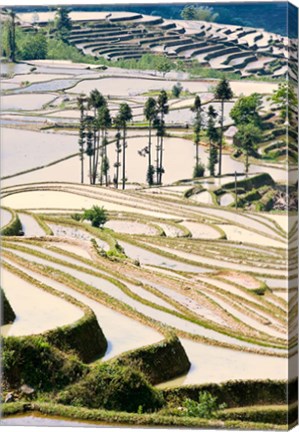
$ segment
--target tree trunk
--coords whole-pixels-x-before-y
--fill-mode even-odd
[[[123,168],[122,184],[122,188],[123,190],[125,189],[126,177],[126,142],[126,127],[124,127],[123,130],[123,162],[122,160]]]
[[[198,137],[195,144],[196,146],[196,167],[198,166],[199,162],[199,140]]]
[[[151,158],[151,126],[152,128],[151,124],[151,120],[149,123],[149,135],[148,152],[149,152],[148,155],[148,166],[150,169],[151,163],[152,165]]]
[[[161,137],[160,146],[160,161],[159,178],[159,184],[162,184],[162,179],[163,171],[162,173],[163,167],[163,146],[164,142],[163,140],[163,136]]]
[[[94,169],[95,175],[94,184],[96,181],[96,177],[98,170],[99,157],[100,145],[100,131],[98,130],[96,143],[95,156]]]
[[[218,175],[221,176],[222,172],[222,150],[223,132],[224,114],[224,100],[222,100],[221,103],[221,129],[220,134],[219,151],[219,168]]]
[[[105,170],[105,180],[106,188],[108,185],[108,167],[107,162],[108,164],[107,153],[107,131],[105,128],[105,135],[104,133],[105,143],[104,149],[105,161],[105,165],[106,163]]]
[[[160,149],[160,155],[159,172],[159,184],[162,184],[162,178],[163,172],[162,174],[163,164],[163,153],[164,135],[164,126],[165,128],[164,121],[164,116],[162,112],[161,117],[161,132]]]
[[[159,184],[159,148],[160,138],[161,137],[157,136],[156,154],[156,183]]]
[[[92,158],[93,157],[89,156],[89,170],[90,184],[93,184],[92,173]]]
[[[247,150],[246,152],[245,167],[245,172],[246,178],[248,178],[249,164],[249,154]]]

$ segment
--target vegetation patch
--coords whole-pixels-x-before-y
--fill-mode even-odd
[[[117,364],[137,367],[148,379],[153,384],[155,384],[166,381],[187,373],[191,365],[189,360],[181,343],[177,336],[173,335],[158,343],[144,347],[124,354],[120,356],[115,360]]]
[[[137,412],[138,410],[142,412],[154,411],[162,406],[164,402],[162,392],[158,391],[151,387],[142,373],[129,366],[121,366],[115,363],[105,363],[94,367],[83,379],[67,388],[57,396],[57,401],[63,404],[93,408],[101,408],[118,411]]]
[[[4,388],[14,389],[18,388],[24,383],[36,390],[44,391],[48,391],[62,387],[70,383],[75,381],[85,373],[86,367],[74,356],[67,355],[53,346],[42,336],[28,336],[24,337],[8,337],[1,340],[3,353],[2,358],[2,376]]]
[[[2,228],[0,232],[0,235],[5,236],[19,236],[23,235],[22,226],[22,225],[19,218],[17,214],[14,210],[10,209],[6,209],[9,210],[12,214],[12,218],[7,225]]]
[[[11,323],[15,320],[16,316],[5,294],[4,290],[0,287],[1,307],[2,305],[1,316],[1,325],[3,325]]]

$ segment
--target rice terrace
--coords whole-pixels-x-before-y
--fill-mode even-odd
[[[296,394],[297,330],[297,107],[297,9],[286,1],[255,4],[194,5],[174,4],[48,7],[21,6],[1,8],[1,238],[2,248],[1,291],[3,310],[1,325],[2,355],[2,425],[65,426],[127,425],[158,427],[284,430],[295,424],[297,416]],[[283,27],[287,14],[291,17],[288,29]]]

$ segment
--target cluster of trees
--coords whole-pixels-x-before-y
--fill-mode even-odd
[[[116,158],[113,165],[114,169],[113,184],[117,189],[121,181],[122,189],[126,188],[126,161],[127,133],[128,123],[132,121],[133,117],[131,107],[126,103],[121,103],[117,114],[112,120],[106,98],[96,89],[91,92],[89,96],[81,95],[77,98],[78,107],[80,111],[79,139],[78,140],[81,165],[81,183],[84,183],[84,159],[86,155],[89,159],[89,178],[90,184],[95,184],[98,180],[101,185],[108,186],[111,182],[109,174],[110,168],[110,163],[107,153],[107,145],[113,142],[115,143]],[[163,162],[164,144],[164,139],[166,132],[165,116],[169,113],[168,98],[166,91],[162,90],[159,94],[157,98],[149,97],[145,104],[144,111],[145,118],[148,122],[148,144],[139,153],[140,155],[148,158],[148,164],[146,178],[147,182],[150,186],[154,184],[162,184],[162,180],[164,172]],[[156,132],[156,159],[153,163],[153,128]],[[108,142],[108,129],[113,127],[116,131],[114,140]]]
[[[80,112],[79,145],[81,164],[81,182],[84,183],[84,157],[89,157],[89,179],[91,184],[99,183],[107,186],[112,183],[109,176],[110,164],[107,154],[107,145],[115,142],[116,157],[113,165],[114,169],[113,184],[117,189],[120,183],[124,190],[126,186],[126,164],[127,132],[128,125],[133,119],[131,107],[126,103],[122,103],[116,116],[112,120],[106,98],[95,88],[88,97],[81,95],[78,99],[78,105]],[[211,176],[222,175],[222,157],[225,103],[233,98],[233,92],[227,79],[223,78],[214,89],[214,100],[221,103],[219,114],[213,105],[209,105],[207,112],[205,112],[200,97],[196,96],[191,109],[194,114],[193,128],[195,149],[195,164],[193,176],[200,177],[204,175],[205,167],[200,160],[199,151],[201,137],[204,132],[209,144],[208,170]],[[147,157],[147,167],[146,180],[149,186],[162,184],[164,171],[163,158],[165,149],[164,141],[166,134],[166,125],[165,118],[169,112],[168,97],[166,91],[162,90],[156,98],[149,96],[144,107],[144,115],[148,125],[148,143],[139,153],[142,157]],[[254,93],[248,96],[242,96],[237,100],[232,109],[230,115],[237,129],[234,139],[234,145],[240,154],[245,155],[245,172],[248,176],[249,156],[256,156],[257,145],[261,138],[263,124],[259,113],[262,105],[262,100],[260,94]],[[279,96],[282,116],[285,111],[285,99],[280,98],[282,90],[281,85],[272,98],[276,103]],[[108,132],[109,128],[114,128],[116,132],[114,139],[108,142]],[[219,168],[216,174],[216,164]]]
[[[6,11],[6,18],[4,22],[3,31],[1,37],[2,55],[8,58],[9,61],[14,62],[17,60],[30,60],[43,59],[47,58],[48,51],[52,41],[59,42],[68,43],[68,37],[72,27],[72,25],[68,9],[60,7],[56,9],[54,22],[49,24],[45,29],[35,28],[30,31],[23,31],[20,26],[16,26],[16,13],[12,10]],[[38,22],[38,15],[34,20]]]
[[[181,18],[185,20],[197,20],[201,21],[214,22],[219,17],[218,13],[214,13],[213,8],[206,6],[202,6],[186,5],[183,9],[181,13]]]
[[[227,79],[223,78],[216,87],[214,93],[215,100],[220,101],[221,103],[220,117],[212,104],[209,106],[207,114],[208,119],[206,125],[204,118],[204,110],[199,96],[196,96],[193,106],[191,108],[195,115],[193,127],[194,135],[194,142],[196,149],[195,160],[195,164],[193,176],[196,177],[200,177],[204,175],[205,167],[201,162],[199,156],[199,152],[200,136],[206,126],[205,130],[209,143],[209,159],[208,168],[210,172],[210,175],[215,176],[216,165],[218,162],[218,175],[222,175],[222,153],[223,141],[224,119],[224,114],[225,102],[231,100],[233,97],[233,92]],[[219,120],[219,125],[217,124],[217,120]]]
[[[117,156],[114,165],[115,168],[114,181],[115,186],[118,187],[119,180],[120,160],[120,153],[123,153],[122,164],[123,171],[122,174],[122,188],[125,189],[126,177],[126,159],[127,137],[127,123],[132,120],[132,112],[130,106],[126,103],[122,103],[116,117],[112,121],[106,98],[96,89],[90,92],[90,96],[80,95],[77,100],[80,113],[79,142],[79,149],[81,164],[81,183],[84,183],[84,160],[85,154],[89,159],[89,176],[90,184],[94,184],[99,180],[100,184],[108,186],[110,182],[109,174],[110,164],[107,154],[108,136],[108,129],[113,125],[117,130],[115,138]]]

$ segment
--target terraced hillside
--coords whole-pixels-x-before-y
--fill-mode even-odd
[[[68,41],[85,54],[90,54],[95,57],[103,57],[109,60],[138,59],[147,53],[163,54],[174,59],[181,59],[188,63],[194,60],[207,67],[227,72],[236,72],[243,76],[260,75],[267,75],[277,78],[287,75],[288,42],[287,38],[258,29],[218,24],[201,21],[167,20],[160,17],[148,16],[136,13],[106,13],[102,12],[86,13],[71,12],[70,17],[75,21]],[[40,13],[38,25],[42,26],[55,16],[50,13]],[[29,14],[20,14],[21,23],[26,26],[33,16]]]
[[[1,331],[3,351],[3,423],[52,424],[69,425],[69,418],[105,423],[161,426],[282,430],[296,421],[296,377],[291,365],[297,361],[297,134],[298,108],[285,112],[287,84],[271,78],[285,76],[287,39],[259,30],[194,21],[175,21],[134,13],[71,13],[73,24],[69,42],[81,51],[80,60],[88,63],[45,59],[3,63],[1,73],[2,172],[0,225],[2,270],[1,289],[5,296],[5,314]],[[264,80],[193,77],[189,69],[164,71],[119,68],[112,60],[142,58],[148,52],[217,70],[238,72],[243,78],[264,76]],[[20,14],[16,19],[31,38],[33,27],[44,27],[53,17],[53,12],[35,16]],[[49,26],[47,45],[55,41],[79,55],[75,48],[56,38]],[[194,415],[205,398],[214,405],[212,412]],[[220,86],[227,86],[229,95],[219,96]],[[86,54],[106,58],[96,64]],[[23,416],[30,411],[30,421]]]

